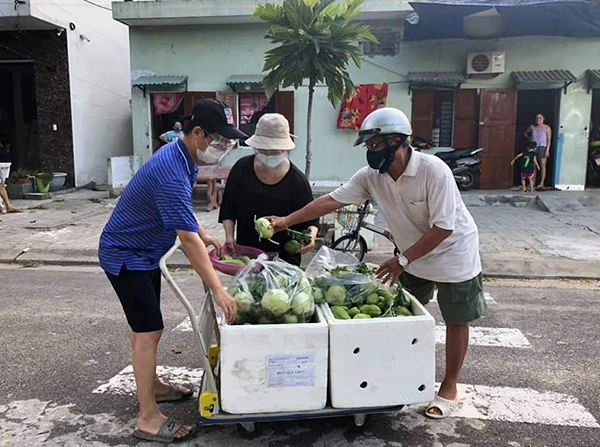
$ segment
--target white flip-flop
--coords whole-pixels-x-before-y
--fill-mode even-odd
[[[436,394],[434,400],[430,402],[425,412],[425,415],[433,419],[444,419],[448,417],[456,408],[458,404],[458,397],[456,400],[452,400],[446,399],[441,397]],[[433,408],[438,408],[442,414],[432,414],[428,411]]]

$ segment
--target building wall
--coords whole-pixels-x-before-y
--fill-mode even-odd
[[[69,176],[69,181],[72,182],[74,171],[69,73],[66,36],[57,36],[56,31],[34,31],[10,32],[0,32],[0,60],[27,61],[33,61],[34,68],[37,109],[38,136],[40,157],[40,169],[45,171],[66,172]],[[53,131],[53,125],[57,125],[57,130]]]
[[[106,183],[108,178],[107,161],[110,157],[132,155],[131,100],[128,27],[112,19],[110,0],[94,0],[98,6],[78,0],[31,0],[31,16],[65,29],[68,52],[73,143],[73,154],[76,186],[81,186],[91,182]],[[70,23],[75,24],[75,31],[69,28]]]
[[[452,71],[465,72],[467,52],[499,50],[507,52],[506,73],[490,80],[472,80],[464,84],[462,88],[510,88],[510,72],[520,70],[569,69],[578,77],[579,81],[571,86],[561,101],[561,127],[554,132],[562,143],[557,184],[579,188],[584,184],[588,127],[592,97],[585,90],[584,71],[593,66],[600,48],[600,39],[578,39],[543,37],[528,37],[477,41],[470,40],[402,42],[398,56],[365,57],[361,69],[350,69],[353,79],[356,84],[390,82],[388,105],[402,109],[410,116],[411,102],[406,76],[409,71]],[[189,76],[188,91],[212,91],[227,90],[226,79],[233,74],[257,74],[262,72],[264,53],[269,47],[264,37],[265,26],[250,24],[246,26],[234,25],[162,27],[131,27],[132,70],[149,70],[158,74],[184,74]],[[336,129],[337,110],[332,108],[326,97],[326,88],[318,87],[316,91],[313,118],[313,157],[312,180],[344,181],[366,163],[363,149],[351,147],[356,134],[352,131]],[[147,100],[135,92],[133,98],[136,116],[134,128],[134,152],[146,158],[150,155],[148,144],[149,113]],[[291,159],[303,168],[306,125],[307,87],[297,89],[295,104],[295,132],[299,137]]]

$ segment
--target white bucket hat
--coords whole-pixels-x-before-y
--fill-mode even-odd
[[[292,139],[297,137],[290,133],[288,120],[282,115],[277,113],[269,113],[263,115],[258,121],[254,135],[253,135],[245,141],[246,145],[263,150],[291,150],[295,148],[295,144]]]

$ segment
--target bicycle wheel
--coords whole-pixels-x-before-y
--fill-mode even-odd
[[[367,245],[365,240],[362,236],[358,235],[358,239],[354,234],[348,234],[341,237],[334,241],[331,248],[338,251],[347,252],[351,253],[359,259],[359,261],[362,261],[367,251]]]

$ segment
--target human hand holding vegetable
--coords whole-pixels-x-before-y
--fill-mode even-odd
[[[215,238],[207,234],[202,235],[200,236],[207,247],[211,245],[216,249],[218,257],[219,256],[221,256],[222,252],[222,248],[221,244],[218,239]]]
[[[283,231],[287,229],[289,225],[287,224],[286,217],[271,216],[267,216],[266,219],[270,222],[271,226],[275,231],[275,232],[279,232]]]
[[[225,246],[225,250],[229,253],[235,253],[236,245],[236,241],[234,237],[229,235],[227,237],[226,235]]]
[[[223,289],[219,289],[213,292],[213,297],[215,302],[224,312],[226,319],[228,323],[232,323],[236,320],[237,307],[237,303],[235,299],[227,292]]]
[[[384,283],[389,283],[391,287],[398,279],[404,270],[404,268],[400,266],[398,258],[394,256],[381,264],[376,273],[378,278]]]

